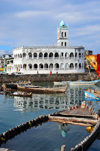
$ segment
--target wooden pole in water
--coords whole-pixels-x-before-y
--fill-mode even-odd
[[[61,151],[65,151],[66,146],[64,145],[61,146]]]
[[[98,121],[98,120],[94,120],[94,119],[85,119],[85,118],[74,118],[74,117],[60,117],[60,116],[58,117],[57,116],[49,116],[49,121],[54,121],[54,122],[61,122],[61,123],[73,123],[74,124],[74,123],[77,123],[77,125],[83,124],[84,126],[89,126],[89,125],[96,125]],[[79,124],[78,123],[79,123]],[[76,124],[75,124],[76,125]]]

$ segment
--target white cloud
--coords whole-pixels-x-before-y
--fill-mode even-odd
[[[24,11],[16,13],[15,16],[21,18],[29,18],[37,16],[46,15],[48,15],[48,12],[46,11],[34,11],[30,10],[28,11]]]
[[[80,36],[88,36],[98,34],[99,31],[100,33],[100,25],[87,25],[89,26],[79,27],[75,29],[74,28],[74,32],[73,37]]]
[[[95,40],[93,41],[97,41],[94,45],[95,48],[99,47],[97,38],[100,39],[100,8],[100,1],[96,0],[89,1],[89,0],[78,3],[77,3],[73,0],[69,1],[61,0],[36,0],[38,1],[30,0],[1,0],[5,2],[5,6],[7,1],[9,5],[9,7],[11,7],[11,11],[8,12],[8,11],[4,9],[4,12],[0,13],[1,22],[0,25],[0,44],[8,44],[13,46],[24,45],[34,45],[40,42],[40,44],[44,43],[48,44],[51,40],[54,43],[56,43],[56,28],[62,18],[69,26],[69,36],[72,43],[76,42],[78,45],[77,41],[79,41],[79,45],[82,44],[87,44],[87,47],[91,45],[91,46],[94,44],[86,43],[85,41],[89,42]],[[13,6],[16,10],[12,9]],[[46,25],[44,23],[45,21]]]

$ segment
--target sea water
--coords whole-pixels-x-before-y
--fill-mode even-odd
[[[84,93],[84,89],[86,89],[87,88],[79,87],[74,87],[72,88],[67,88],[65,94],[52,94],[48,95],[44,94],[33,94],[32,97],[33,98],[14,97],[9,96],[5,95],[0,95],[0,133],[1,133],[20,124],[33,119],[39,116],[40,115],[45,115],[56,112],[62,110],[66,110],[67,106],[71,106],[75,104],[76,104],[80,105],[81,103],[85,98]],[[48,122],[40,126],[39,126],[35,128],[34,127],[19,135],[18,135],[1,146],[1,147],[5,148],[9,148],[16,151],[23,151],[21,150],[28,151],[60,151],[62,145],[66,145],[66,149],[67,151],[83,140],[83,138],[90,134],[86,131],[86,127],[78,126],[68,124],[62,124],[54,122]],[[99,151],[100,149],[100,144],[99,140],[96,140],[88,150],[91,151]],[[92,101],[91,103],[95,109],[96,112],[100,107],[100,103],[95,101],[95,102]]]

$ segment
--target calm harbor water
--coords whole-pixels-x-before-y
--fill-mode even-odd
[[[13,97],[4,95],[0,95],[0,133],[1,133],[7,130],[27,121],[31,120],[40,115],[44,115],[55,112],[60,110],[64,110],[69,106],[73,105],[74,104],[81,104],[81,101],[85,100],[84,91],[87,87],[73,87],[71,88],[67,88],[66,93],[67,94],[55,94],[51,95],[41,94],[33,94],[32,98]],[[9,148],[18,151],[23,151],[21,150],[28,151],[60,151],[61,145],[65,144],[68,151],[77,144],[85,137],[90,134],[86,131],[86,127],[78,126],[73,125],[61,124],[54,122],[48,122],[44,124],[43,125],[36,128],[32,128],[10,140],[5,144],[4,143],[1,147]],[[96,140],[89,149],[88,151],[99,151],[100,149],[100,141]],[[96,112],[100,107],[100,103],[95,101],[95,102],[91,101],[91,102]]]

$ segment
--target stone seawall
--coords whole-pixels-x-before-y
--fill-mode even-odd
[[[46,82],[61,81],[70,81],[83,80],[87,81],[91,80],[90,77],[89,73],[81,73],[79,74],[60,74],[44,75],[45,74],[38,75],[40,74],[34,75],[0,75],[0,83],[8,83],[15,82],[24,81],[29,82],[27,81],[36,82]],[[93,80],[98,79],[98,77],[96,73],[92,73]]]

